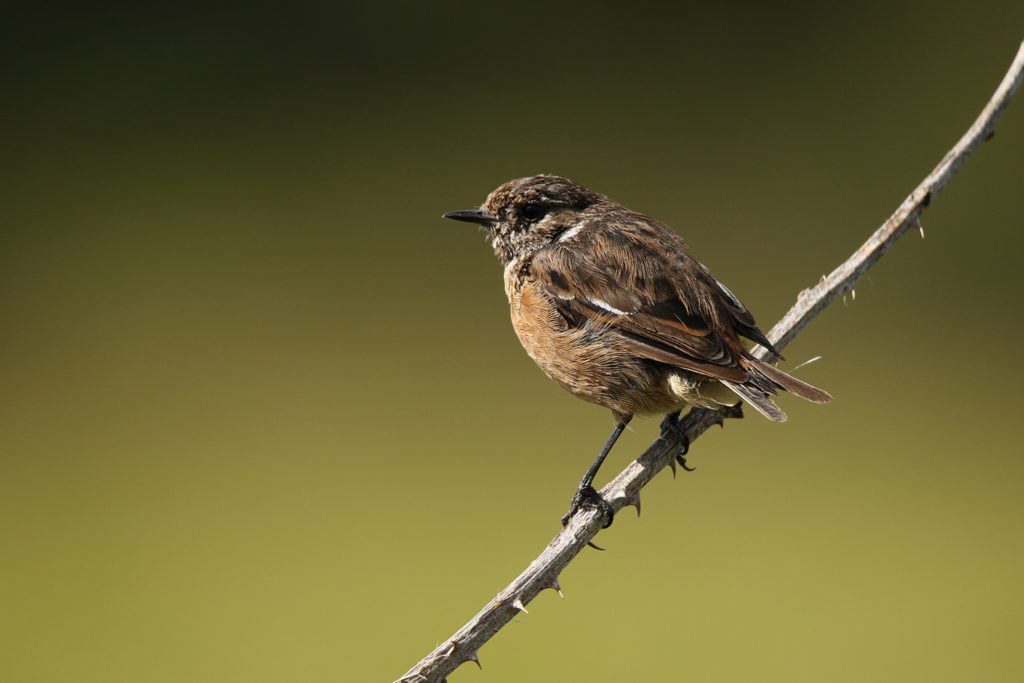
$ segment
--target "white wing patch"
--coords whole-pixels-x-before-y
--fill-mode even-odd
[[[572,239],[582,231],[585,226],[583,223],[578,223],[560,235],[557,241],[560,243],[565,242]]]
[[[591,303],[609,312],[619,315],[630,315],[631,313],[617,309],[612,306],[606,302],[599,299],[594,298],[590,299]]]

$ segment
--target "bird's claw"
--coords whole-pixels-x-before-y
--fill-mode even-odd
[[[608,528],[612,523],[614,519],[614,511],[610,504],[590,485],[578,488],[571,501],[570,508],[568,512],[560,519],[563,526],[567,525],[571,517],[583,507],[588,506],[596,508],[602,512],[607,517],[607,521],[602,525],[602,528]]]
[[[661,426],[662,433],[670,432],[676,436],[681,443],[682,447],[681,453],[676,457],[676,461],[687,471],[693,471],[694,468],[687,466],[685,456],[689,451],[690,441],[683,429],[679,425],[679,419],[680,411],[677,411],[667,414],[662,421]]]

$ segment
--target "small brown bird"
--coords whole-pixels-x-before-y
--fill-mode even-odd
[[[669,413],[665,421],[673,427],[683,404],[709,407],[734,403],[737,395],[770,420],[783,421],[787,416],[770,398],[782,389],[819,404],[830,401],[832,396],[752,356],[741,343],[741,335],[780,356],[738,298],[686,252],[684,240],[665,225],[559,176],[541,175],[511,180],[494,190],[479,209],[448,212],[443,217],[479,224],[489,232],[494,250],[504,266],[504,280],[513,326],[523,347],[546,374],[575,395],[611,409],[618,425],[581,481],[562,525],[586,502],[602,509],[609,526],[614,512],[591,486],[598,469],[633,414]]]

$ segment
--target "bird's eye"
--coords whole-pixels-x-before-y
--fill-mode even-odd
[[[543,217],[546,212],[544,208],[540,205],[531,203],[523,206],[520,211],[521,216],[528,221],[535,221]]]

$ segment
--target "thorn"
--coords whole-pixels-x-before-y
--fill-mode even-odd
[[[513,602],[513,606],[525,614],[529,614],[520,597],[517,597]]]
[[[557,592],[561,599],[564,599],[564,595],[560,587],[557,577],[554,577],[549,583],[546,587],[554,590]]]
[[[855,301],[856,296],[856,292],[855,288],[851,288],[851,302]]]
[[[924,239],[925,237],[923,226],[920,221],[921,220],[916,220],[915,222],[920,234],[921,238]]]
[[[673,478],[675,479],[677,473],[675,460],[674,458],[669,461],[668,466],[672,468],[671,469],[673,474]]]
[[[455,652],[457,645],[455,641],[451,641],[449,647],[443,654],[444,657],[447,657],[451,655]]]
[[[478,667],[478,668],[482,670],[482,666],[480,662],[476,651],[472,651],[466,658],[466,661],[471,661],[475,663]]]
[[[641,505],[640,501],[639,492],[635,492],[635,493],[628,497],[623,504],[623,507],[628,506],[632,506],[636,508],[638,517],[640,516],[641,512]]]

